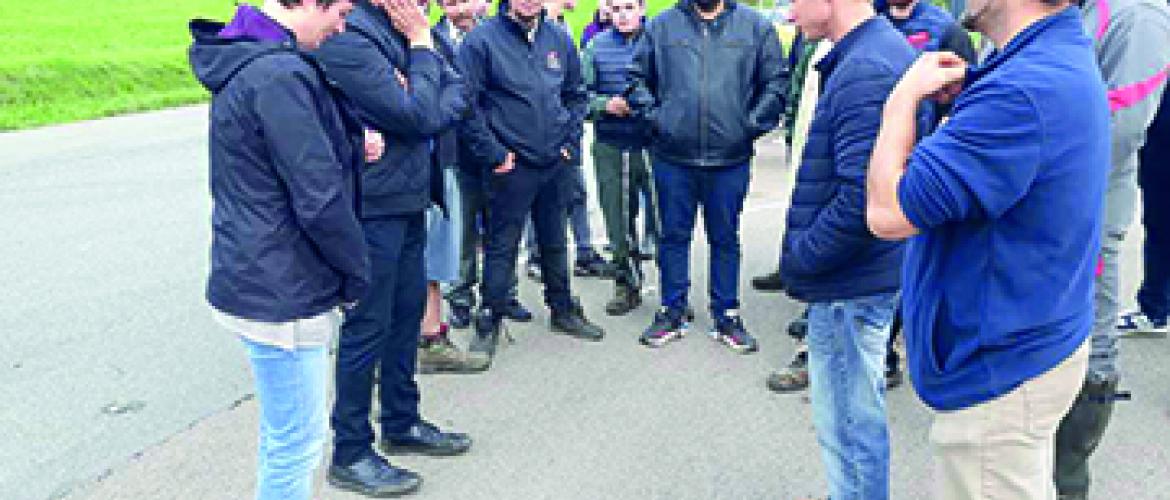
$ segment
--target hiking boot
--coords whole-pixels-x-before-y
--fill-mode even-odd
[[[779,270],[777,270],[770,273],[752,278],[751,285],[755,290],[769,292],[778,292],[783,290],[783,284]]]
[[[583,309],[578,300],[574,299],[572,304],[568,311],[553,311],[550,323],[552,331],[565,334],[580,339],[592,341],[600,341],[604,336],[604,330],[598,326],[591,323],[586,319]]]
[[[615,295],[605,306],[606,313],[611,316],[622,316],[627,314],[641,305],[641,297],[639,292],[632,287],[619,284],[615,287]]]
[[[418,372],[422,374],[447,373],[476,373],[484,371],[490,366],[491,360],[486,354],[465,352],[461,351],[444,333],[432,338],[424,337],[419,349],[418,361],[419,365]]]
[[[469,346],[469,353],[486,357],[490,361],[494,355],[498,342],[502,327],[502,320],[489,309],[483,308],[476,315],[474,319],[474,333]]]
[[[472,311],[470,306],[451,304],[449,316],[448,318],[450,327],[459,330],[470,328],[472,319]]]
[[[808,353],[806,345],[800,344],[794,358],[784,370],[770,374],[766,381],[768,389],[777,393],[790,393],[806,390],[809,386]]]
[[[744,354],[755,353],[758,349],[758,345],[754,337],[747,332],[736,310],[729,310],[723,316],[715,319],[715,327],[709,334],[713,339],[722,343],[737,353]]]
[[[672,341],[683,338],[689,331],[690,325],[694,318],[694,314],[689,309],[679,310],[663,307],[655,315],[651,324],[639,338],[639,342],[648,347],[657,348],[664,346]]]
[[[1131,311],[1119,316],[1117,326],[1117,332],[1119,337],[1124,338],[1165,338],[1170,330],[1166,317],[1159,321],[1153,320],[1140,311]]]
[[[514,321],[525,323],[533,320],[533,313],[525,307],[517,298],[513,298],[502,308],[501,313],[504,318]]]
[[[585,277],[612,278],[615,273],[613,267],[602,257],[595,252],[591,252],[583,258],[578,259],[575,264],[573,274],[577,277]]]

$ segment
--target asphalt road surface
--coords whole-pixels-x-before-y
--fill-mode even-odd
[[[0,499],[245,499],[252,495],[257,422],[248,366],[239,342],[214,325],[202,297],[209,240],[209,203],[206,185],[205,107],[187,108],[0,135],[0,233],[3,243],[0,276]],[[449,459],[405,458],[394,460],[425,475],[418,499],[789,499],[826,494],[808,402],[803,395],[773,395],[763,387],[765,374],[787,361],[794,345],[780,330],[799,313],[799,305],[782,296],[757,293],[747,287],[748,278],[773,268],[791,179],[777,142],[767,137],[761,144],[743,224],[743,313],[747,326],[762,340],[760,354],[736,356],[699,333],[657,352],[639,346],[635,338],[653,314],[650,305],[625,318],[607,318],[601,310],[613,284],[596,280],[573,280],[590,316],[609,331],[603,343],[587,344],[549,333],[537,285],[524,279],[520,296],[538,313],[535,323],[511,326],[518,343],[502,348],[492,370],[480,376],[421,376],[424,415],[442,426],[471,433],[476,443],[470,455]],[[1095,462],[1094,499],[1170,499],[1170,340],[1128,340],[1123,345],[1124,387],[1134,392],[1134,401],[1121,404]],[[892,495],[894,499],[929,499],[930,456],[926,441],[930,415],[909,387],[902,387],[888,395],[893,448]],[[692,304],[706,311],[706,245],[700,232],[694,247]],[[1130,298],[1141,274],[1137,229],[1124,252],[1123,284]],[[357,498],[320,485],[320,499]],[[601,236],[601,218],[593,207],[594,231]],[[701,316],[697,326],[705,331],[710,321]]]

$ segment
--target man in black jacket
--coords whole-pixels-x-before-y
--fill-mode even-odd
[[[440,140],[440,149],[453,148],[456,152],[456,176],[460,200],[459,204],[461,212],[458,216],[462,224],[459,279],[447,293],[446,297],[450,304],[450,327],[457,329],[466,329],[471,325],[472,310],[476,302],[475,288],[480,282],[480,269],[477,248],[481,242],[478,220],[486,223],[488,203],[485,186],[484,167],[478,164],[479,159],[470,148],[469,141],[460,138],[460,132],[456,129],[448,132]],[[459,72],[456,53],[466,37],[482,20],[475,12],[475,3],[470,0],[438,0],[444,14],[432,29],[439,53]],[[526,322],[533,320],[533,315],[517,298],[517,281],[514,275],[509,291],[510,299],[502,312],[504,317],[513,321]]]
[[[749,183],[749,164],[754,152],[754,141],[778,124],[787,87],[783,53],[773,24],[756,12],[730,0],[683,0],[649,23],[634,59],[633,78],[639,87],[630,98],[633,109],[650,123],[653,135],[650,143],[663,232],[658,255],[663,306],[640,339],[646,346],[659,347],[685,334],[692,315],[688,303],[690,245],[698,208],[702,204],[708,241],[711,248],[710,307],[714,319],[713,338],[744,354],[757,350],[756,340],[746,331],[739,316],[738,282],[740,261],[739,220]]]
[[[428,23],[414,0],[357,0],[355,10],[348,16],[345,32],[327,41],[316,53],[328,76],[357,107],[362,121],[385,136],[387,154],[378,162],[362,170],[362,222],[373,272],[371,292],[346,317],[337,353],[336,396],[332,420],[335,433],[333,458],[327,479],[339,488],[373,496],[401,493],[418,486],[416,474],[392,467],[373,450],[374,436],[370,416],[375,368],[379,371],[381,448],[388,453],[421,453],[431,455],[456,455],[466,452],[472,443],[466,435],[442,432],[421,418],[418,411],[419,393],[414,379],[426,287],[423,260],[425,233],[424,211],[432,201],[431,177],[433,165],[430,150],[432,138],[467,110],[459,86],[442,84],[443,62],[435,52]]]
[[[482,307],[475,320],[476,333],[471,350],[494,354],[503,311],[509,300],[508,291],[515,269],[520,238],[528,214],[532,214],[540,251],[546,304],[551,308],[552,330],[587,340],[600,340],[605,332],[585,319],[581,306],[571,297],[566,247],[567,185],[580,158],[586,102],[578,56],[570,35],[544,18],[541,0],[513,0],[500,3],[501,14],[484,22],[466,37],[458,55],[474,109],[474,116],[466,122],[464,137],[483,165],[487,165],[489,207]]]

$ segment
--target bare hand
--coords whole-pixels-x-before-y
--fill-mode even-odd
[[[493,170],[495,174],[505,174],[511,172],[515,167],[515,154],[512,152],[508,152],[505,158],[504,162],[499,165]]]
[[[917,100],[929,98],[942,102],[948,102],[961,92],[967,68],[967,62],[952,52],[929,52],[921,55],[903,76],[895,91],[901,93],[905,93]]]
[[[385,8],[394,27],[407,38],[412,46],[421,46],[432,47],[433,43],[429,23],[425,16],[414,0],[385,0]]]
[[[613,96],[606,102],[605,109],[608,114],[620,117],[626,117],[631,114],[631,110],[627,101],[622,96]]]
[[[385,149],[385,143],[382,134],[372,129],[365,129],[365,139],[364,143],[365,147],[365,159],[367,163],[373,163],[380,159],[384,153]]]
[[[572,155],[568,148],[563,148],[560,150],[562,158],[567,161],[572,160]]]

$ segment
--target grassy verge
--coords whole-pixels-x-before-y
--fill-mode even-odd
[[[18,1],[0,1],[0,130],[10,130],[165,107],[200,101],[206,97],[191,75],[186,62],[186,49],[190,39],[185,23],[192,17],[224,17],[231,14],[233,4],[224,0],[186,0],[179,2],[152,0],[107,0],[79,3],[74,0],[38,0],[34,2]]]

